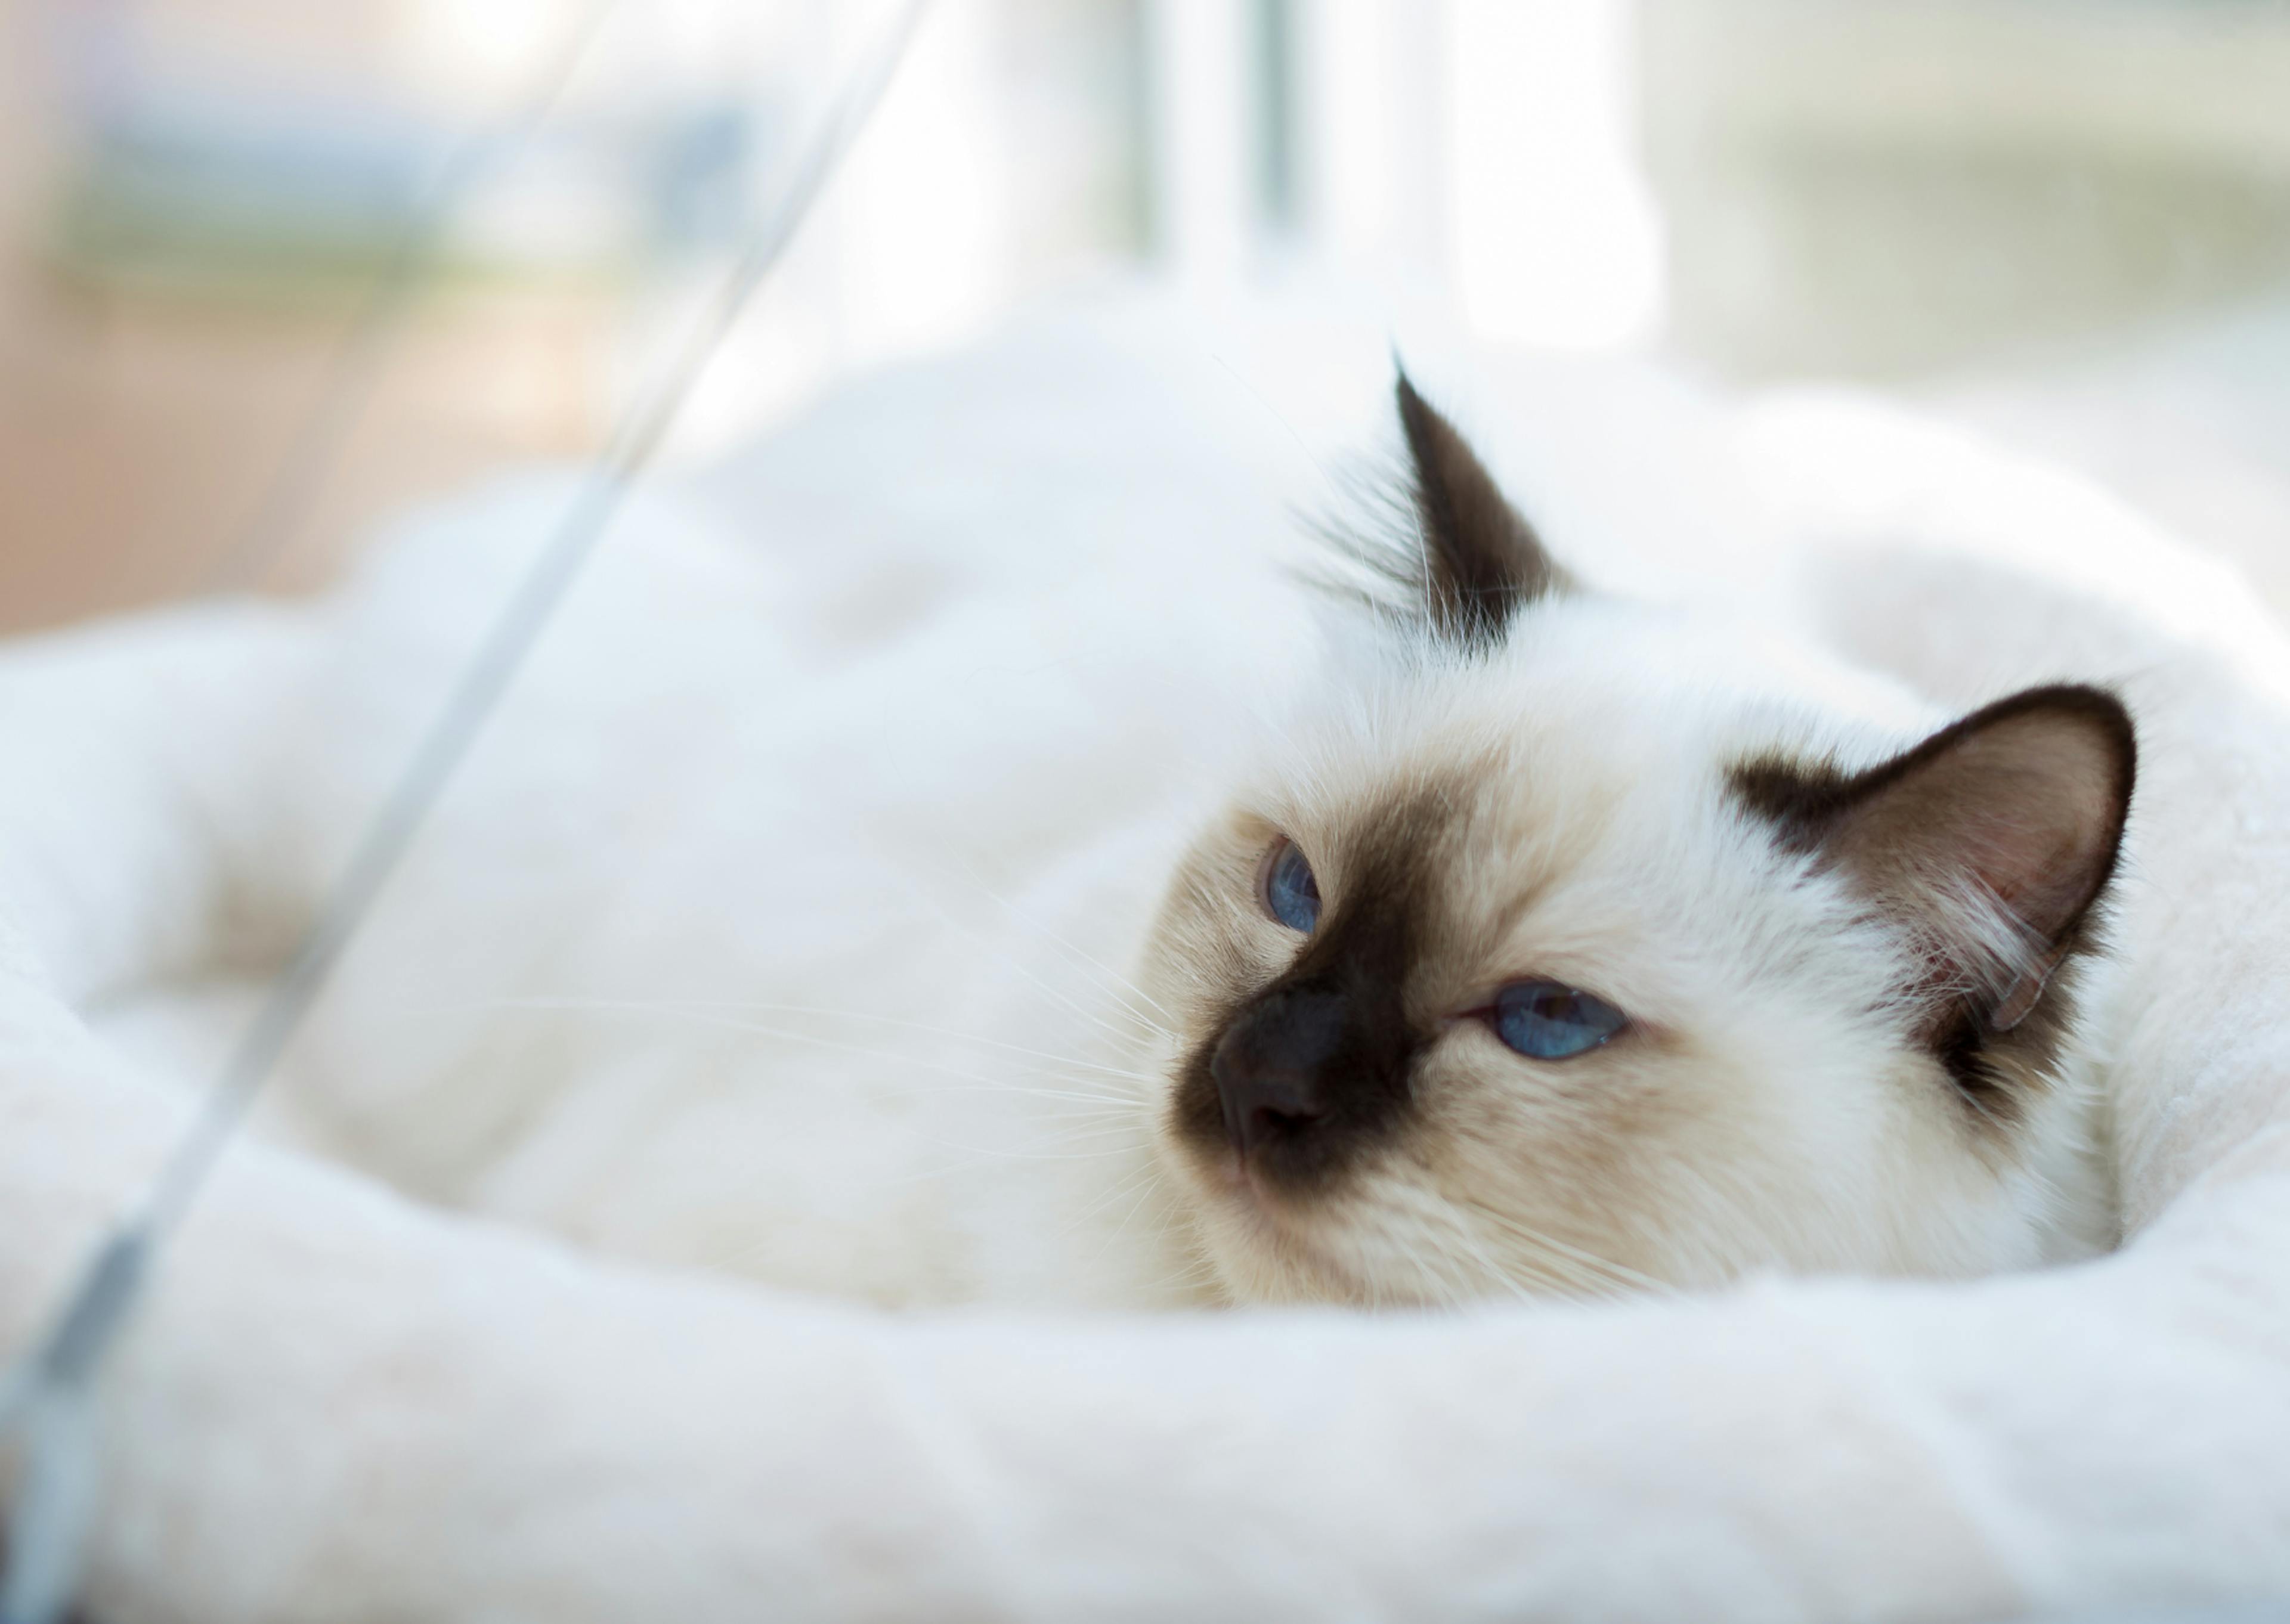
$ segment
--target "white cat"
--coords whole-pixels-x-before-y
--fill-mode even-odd
[[[538,1224],[611,1252],[885,1302],[1141,1305],[1275,1297],[1397,1303],[1711,1284],[1765,1268],[1961,1276],[2088,1253],[2115,1235],[2098,1111],[2072,1013],[2131,799],[2133,734],[2122,706],[2096,688],[2046,688],[1957,717],[1729,614],[1577,587],[1442,416],[1401,384],[1411,496],[1405,535],[1355,552],[1347,578],[1366,600],[1331,614],[1256,549],[1136,546],[1119,532],[1183,525],[1149,496],[1074,537],[1078,560],[949,587],[947,558],[858,549],[789,570],[659,509],[615,539],[347,964],[274,1100],[273,1131],[430,1198]],[[456,663],[519,549],[468,538],[540,534],[563,492],[514,492],[388,559],[314,623],[284,617],[263,646],[286,701],[233,825],[244,958],[261,958],[309,905]],[[219,975],[201,1002],[113,996],[113,1028],[180,1067],[244,1013],[244,988]],[[918,511],[991,511],[992,492],[918,489]],[[1277,521],[1247,506],[1214,539]]]

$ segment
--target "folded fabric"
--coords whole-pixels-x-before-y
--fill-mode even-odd
[[[1839,648],[1953,703],[2046,676],[2115,682],[2141,721],[2140,875],[2109,1009],[2127,1244],[2075,1269],[1961,1284],[1759,1279],[1709,1298],[1384,1317],[1321,1312],[1090,1317],[982,1313],[901,1317],[596,1256],[558,1239],[419,1202],[276,1140],[236,1146],[172,1252],[109,1387],[92,1611],[112,1620],[957,1619],[2002,1619],[2046,1609],[2290,1596],[2290,648],[2233,580],[2080,485],[1862,404],[1807,396],[1744,410],[1720,430],[1794,613]],[[293,722],[310,672],[360,612],[348,604],[196,607],[17,647],[0,668],[0,1348],[21,1349],[91,1240],[182,1126],[191,1094],[91,1028],[108,1008],[260,949],[299,888],[269,876],[321,872],[368,802]],[[1036,520],[1146,491],[1245,492],[1246,524],[1278,509],[1247,455],[1138,435],[1135,406],[1093,429],[1041,404],[1087,372],[1094,401],[1156,376],[1123,338],[1066,333],[868,388],[742,464],[638,505],[629,557],[733,531],[802,557],[854,521],[868,470],[902,467],[925,485],[946,399],[973,403],[961,434],[1069,471]],[[818,580],[897,560],[983,570],[964,538],[933,535],[948,503],[1006,500],[1000,478],[917,497],[877,551],[813,558]],[[408,650],[404,713],[418,716],[448,661]],[[278,844],[286,804],[311,822],[306,851]]]

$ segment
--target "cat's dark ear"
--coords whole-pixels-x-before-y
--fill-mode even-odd
[[[1767,761],[1738,768],[1734,786],[1749,805],[1774,821],[1784,844],[1817,855],[1911,932],[1924,961],[1922,984],[1911,989],[1930,1020],[1929,1036],[1958,1044],[2014,1030],[2036,1010],[2055,970],[2089,941],[2088,922],[2115,869],[2136,772],[2134,725],[2121,702],[2100,689],[2069,685],[2030,689],[1982,708],[1881,766],[1850,775]]]
[[[1411,462],[1412,500],[1423,550],[1421,584],[1429,621],[1438,636],[1466,646],[1485,646],[1498,642],[1519,606],[1573,584],[1546,551],[1531,524],[1513,508],[1454,426],[1425,401],[1402,370],[1396,383],[1397,406]]]

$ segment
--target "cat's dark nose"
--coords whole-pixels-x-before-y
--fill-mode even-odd
[[[1271,994],[1240,1016],[1225,1033],[1211,1057],[1210,1070],[1219,1092],[1228,1138],[1244,1159],[1269,1145],[1308,1139],[1330,1112],[1330,1068],[1343,1046],[1347,1010],[1342,997],[1331,991],[1300,988]]]

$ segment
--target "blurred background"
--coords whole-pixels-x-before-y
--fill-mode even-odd
[[[2290,604],[2290,0],[940,0],[847,168],[691,404],[669,456],[693,461],[771,427],[851,372],[975,338],[1033,303],[1150,285],[1207,305],[1335,293],[1373,308],[1441,307],[1488,341],[1669,357],[1723,380],[1839,379],[1875,382],[2088,467],[2180,528],[2241,558],[2279,604]],[[237,580],[292,588],[326,579],[376,516],[510,460],[590,452],[788,174],[795,149],[895,8],[837,0],[0,0],[0,629],[22,629]],[[276,471],[299,460],[324,476],[282,488]]]

